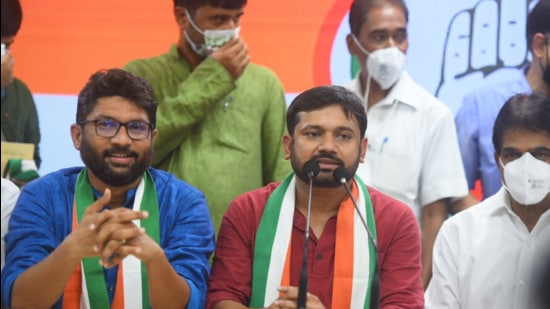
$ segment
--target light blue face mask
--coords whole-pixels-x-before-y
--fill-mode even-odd
[[[197,44],[191,39],[186,31],[184,31],[184,35],[186,39],[193,51],[197,54],[202,57],[206,57],[218,49],[225,44],[234,37],[238,36],[241,27],[238,27],[233,29],[215,30],[203,30],[198,27],[193,20],[187,10],[185,10],[186,15],[192,27],[199,33],[204,36],[204,44]]]

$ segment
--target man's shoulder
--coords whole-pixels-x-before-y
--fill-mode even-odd
[[[446,104],[439,99],[419,84],[405,71],[404,71],[402,76],[395,88],[390,94],[395,96],[396,99],[400,101],[408,104],[416,108],[418,111],[431,114],[443,114],[452,116],[452,113]]]
[[[243,204],[256,203],[260,201],[267,201],[273,192],[277,189],[281,182],[277,181],[278,182],[273,182],[266,185],[262,187],[252,190],[246,192],[239,195],[234,199],[232,204]]]
[[[158,190],[167,190],[174,193],[179,194],[187,195],[191,193],[194,194],[198,194],[202,195],[202,193],[199,189],[184,181],[178,178],[173,174],[169,172],[156,168],[150,167],[148,170],[152,177]]]
[[[463,102],[463,104],[486,104],[494,102],[497,103],[502,103],[515,94],[530,91],[529,87],[523,76],[523,79],[516,79],[505,82],[492,85],[487,85],[477,88],[465,95]]]
[[[178,58],[173,57],[171,53],[168,52],[163,54],[151,57],[135,59],[130,61],[124,65],[123,69],[124,69],[134,74],[141,76],[148,74],[162,73],[166,74],[168,70],[173,67],[173,62],[177,60]]]
[[[243,75],[246,79],[248,79],[262,82],[269,81],[280,83],[279,79],[275,72],[271,69],[265,66],[259,64],[251,63],[247,65]]]
[[[32,94],[29,88],[24,81],[16,77],[15,76],[11,84],[6,87],[6,91],[15,93],[19,94],[23,94],[27,95],[32,98]]]
[[[375,213],[380,214],[384,214],[384,216],[388,216],[388,215],[397,217],[406,216],[415,219],[414,213],[410,207],[403,203],[390,196],[383,193],[372,187],[368,186],[367,187]]]

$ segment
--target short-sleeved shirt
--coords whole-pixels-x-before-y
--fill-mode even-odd
[[[444,198],[455,198],[467,195],[468,190],[460,155],[453,115],[449,108],[413,81],[407,72],[403,72],[400,78],[385,98],[367,110],[368,125],[366,133],[368,140],[368,148],[364,163],[360,164],[357,173],[367,184],[396,199],[410,206],[419,220],[421,207]],[[359,75],[346,86],[362,98]]]

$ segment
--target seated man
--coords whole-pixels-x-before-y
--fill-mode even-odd
[[[539,280],[538,275],[548,264],[547,253],[550,247],[550,100],[540,94],[520,94],[514,96],[506,102],[496,118],[493,131],[494,159],[498,164],[502,177],[503,187],[494,195],[485,200],[477,206],[460,213],[446,221],[438,234],[434,248],[433,261],[433,277],[426,292],[426,308],[536,308],[532,301]]]
[[[2,273],[2,295],[6,306],[10,308],[75,308],[82,304],[87,308],[131,308],[202,308],[204,304],[209,267],[208,260],[214,248],[214,231],[204,196],[201,192],[167,173],[150,167],[154,141],[157,135],[155,127],[157,105],[150,86],[145,80],[119,68],[94,73],[79,94],[75,124],[71,125],[71,137],[86,166],[63,169],[31,182],[24,187],[11,217],[6,242],[6,264]]]
[[[304,248],[308,248],[309,287],[306,301],[308,308],[374,308],[379,301],[382,309],[387,304],[409,308],[424,308],[420,261],[421,247],[418,223],[409,207],[367,186],[358,178],[353,178],[359,162],[363,162],[368,141],[364,136],[367,125],[366,112],[358,97],[343,87],[329,86],[310,89],[296,97],[287,111],[287,127],[289,134],[283,137],[285,158],[291,162],[294,172],[280,183],[273,183],[240,196],[230,205],[221,225],[207,296],[207,308],[286,307],[291,308],[296,305]],[[305,166],[318,163],[318,175],[313,177]],[[334,177],[333,172],[345,170],[346,177]],[[358,206],[349,196],[344,183],[349,186]],[[307,239],[309,246],[303,246]]]

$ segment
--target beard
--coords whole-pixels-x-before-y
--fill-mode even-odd
[[[336,187],[342,185],[339,181],[335,181],[333,175],[333,170],[327,169],[321,169],[317,177],[313,178],[313,185],[319,187],[329,188]],[[344,167],[348,171],[349,175],[354,175],[359,165],[359,160],[360,154],[359,152],[357,158],[351,165],[347,166],[345,164],[342,160],[331,153],[319,153],[321,154],[312,157],[311,160],[317,161],[322,158],[326,158],[338,163],[338,165]],[[294,146],[292,146],[291,151],[290,157],[291,161],[291,165],[297,177],[303,181],[309,184],[309,178],[306,172],[304,172],[303,167],[305,163],[302,163],[297,160],[295,153]]]
[[[112,186],[124,186],[133,182],[141,177],[150,164],[153,150],[151,148],[149,152],[141,156],[136,152],[132,151],[127,148],[119,147],[113,147],[104,151],[100,154],[88,143],[87,138],[83,136],[80,149],[81,158],[87,168],[97,176],[103,182]],[[123,155],[135,158],[135,162],[131,165],[126,165],[112,164],[107,162],[106,159],[113,154]]]

